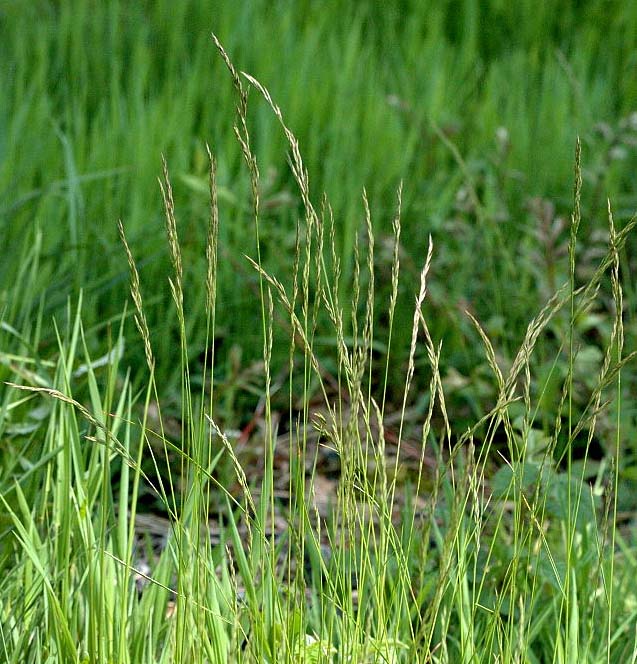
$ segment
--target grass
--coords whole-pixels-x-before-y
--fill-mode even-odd
[[[446,393],[454,387],[426,306],[434,287],[436,242],[429,236],[404,334],[398,331],[406,258],[403,248],[404,187],[399,187],[387,257],[368,195],[364,193],[346,261],[334,211],[325,198],[316,201],[299,143],[269,91],[256,78],[238,72],[219,41],[215,41],[234,86],[235,136],[244,161],[253,241],[245,244],[245,264],[257,296],[248,311],[261,352],[260,363],[237,379],[260,395],[253,437],[236,436],[227,425],[228,387],[218,396],[216,343],[225,294],[221,252],[229,219],[220,212],[225,165],[208,151],[209,217],[200,252],[206,260],[200,289],[190,288],[184,237],[167,163],[161,181],[170,268],[169,287],[177,333],[170,356],[179,383],[178,400],[171,406],[161,385],[164,342],[146,303],[149,289],[138,272],[145,259],[128,239],[128,221],[119,227],[130,274],[132,308],[104,326],[103,355],[95,359],[83,322],[86,295],[66,307],[47,358],[41,344],[47,300],[37,297],[44,251],[42,233],[25,245],[1,330],[4,391],[0,418],[5,444],[0,482],[2,504],[0,650],[8,662],[628,662],[637,660],[634,527],[621,511],[626,412],[631,407],[625,379],[635,355],[626,344],[623,262],[636,218],[618,226],[608,205],[606,248],[593,260],[589,256],[585,281],[578,270],[584,184],[580,142],[575,155],[575,187],[567,235],[565,279],[556,274],[557,287],[528,318],[517,348],[501,351],[476,315],[468,314],[490,375],[479,375],[491,404],[474,418],[453,419]],[[285,141],[300,206],[291,260],[272,269],[267,255],[267,201],[250,108],[258,96]],[[147,370],[143,381],[125,368],[131,313],[139,333]],[[594,344],[581,345],[583,321],[598,311],[610,311]],[[142,519],[150,496],[162,540],[153,543]],[[190,334],[203,335],[200,376],[194,376]],[[478,224],[494,224],[487,211],[474,210]],[[335,479],[323,472],[328,458],[338,465]],[[492,229],[493,259],[500,263],[497,232]],[[603,437],[603,453],[593,455],[593,445]],[[274,358],[287,358],[282,372]]]

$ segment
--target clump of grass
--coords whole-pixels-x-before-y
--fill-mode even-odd
[[[374,326],[377,267],[371,209],[363,193],[364,237],[353,244],[351,284],[343,285],[334,219],[326,198],[316,209],[299,144],[267,89],[253,77],[238,72],[215,37],[239,98],[235,131],[250,176],[255,245],[247,259],[258,279],[257,313],[262,340],[263,396],[261,474],[255,483],[216,413],[214,369],[220,219],[217,205],[216,162],[209,150],[210,215],[206,247],[207,378],[198,389],[190,377],[185,278],[180,250],[179,226],[166,162],[161,182],[172,271],[170,284],[179,325],[178,354],[181,379],[181,410],[177,434],[170,436],[164,424],[155,375],[155,335],[146,320],[136,261],[119,226],[131,274],[131,293],[148,366],[147,389],[136,395],[120,369],[121,355],[108,353],[104,377],[86,349],[79,305],[60,335],[56,360],[43,367],[26,354],[7,351],[2,357],[9,381],[0,418],[5,429],[44,401],[49,410],[44,423],[23,439],[25,467],[11,466],[0,478],[6,520],[2,543],[0,647],[8,662],[483,662],[625,662],[637,659],[634,548],[618,525],[618,474],[621,467],[621,371],[635,355],[624,351],[620,257],[636,218],[617,231],[609,206],[609,246],[590,280],[576,284],[576,241],[580,217],[581,171],[579,145],[576,156],[576,184],[569,250],[570,277],[532,320],[509,368],[502,366],[491,340],[476,317],[469,316],[480,337],[497,395],[492,407],[467,430],[457,431],[446,403],[440,366],[444,345],[433,337],[425,314],[434,246],[430,238],[415,296],[407,364],[396,366],[393,330],[401,275],[400,252],[402,186],[393,223],[393,247],[382,377],[376,381],[374,355],[379,343]],[[260,173],[250,140],[247,85],[257,90],[280,124],[290,152],[291,171],[304,203],[297,225],[292,274],[285,277],[265,268],[261,252]],[[579,357],[572,333],[577,320],[598,296],[609,271],[615,318],[595,385],[579,419],[574,419],[572,400]],[[551,322],[564,310],[568,318],[563,347],[569,370],[561,388],[559,415],[549,436],[535,423],[538,406],[531,382],[537,345]],[[287,489],[279,494],[277,454],[284,452],[273,407],[272,352],[279,342],[288,349]],[[168,516],[161,546],[146,555],[135,526],[141,490],[152,490]],[[613,451],[590,473],[587,454],[578,467],[571,450],[583,438],[586,451],[603,409],[614,411],[616,424]],[[401,478],[405,447],[413,442],[413,422],[407,416],[418,371],[430,384],[417,438],[417,459],[409,482]],[[326,447],[336,455],[341,470],[331,506],[321,510],[319,452]],[[397,424],[390,425],[386,394],[389,373],[403,373],[404,391]],[[4,326],[9,347],[21,346],[28,334]],[[317,350],[318,337],[333,339],[331,357]],[[223,459],[237,479],[215,472]],[[160,448],[170,473],[165,476],[155,455]],[[113,347],[122,347],[124,315]],[[35,457],[27,448],[43,440]],[[281,319],[288,334],[280,339]]]

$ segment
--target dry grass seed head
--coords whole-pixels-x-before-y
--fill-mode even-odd
[[[140,285],[139,274],[131,251],[126,238],[121,219],[118,224],[119,235],[124,246],[131,275],[131,294],[136,310],[134,319],[143,341],[144,345],[145,355],[149,371],[153,373],[155,363],[150,340],[150,333],[143,307],[143,303]]]
[[[210,315],[214,312],[216,303],[216,292],[217,272],[219,219],[216,176],[217,172],[217,163],[207,143],[206,148],[209,161],[209,183],[210,203],[209,220],[206,247],[207,273],[206,278],[206,304],[207,310]]]
[[[169,279],[171,290],[177,309],[180,324],[184,325],[183,292],[183,269],[180,244],[178,239],[174,200],[172,188],[169,177],[167,162],[162,154],[163,181],[159,180],[162,196],[164,202],[166,221],[166,227],[172,266],[173,264],[174,279]]]

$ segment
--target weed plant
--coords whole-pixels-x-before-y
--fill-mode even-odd
[[[219,256],[224,220],[219,211],[219,168],[210,150],[205,298],[192,303],[187,279],[172,185],[166,162],[161,181],[171,270],[169,286],[178,325],[179,415],[171,431],[160,394],[155,330],[149,325],[137,263],[122,223],[118,226],[130,270],[133,313],[147,364],[147,385],[136,391],[123,363],[126,313],[112,326],[106,355],[91,358],[81,317],[82,299],[69,308],[50,361],[37,354],[44,301],[34,322],[18,315],[23,301],[10,301],[2,326],[2,437],[0,567],[0,651],[6,662],[349,662],[635,662],[637,658],[637,602],[634,536],[618,510],[618,489],[622,457],[623,369],[635,356],[624,348],[622,257],[635,218],[617,229],[609,203],[607,246],[585,283],[577,280],[576,250],[581,223],[582,172],[580,143],[576,149],[573,210],[568,228],[568,274],[528,323],[523,339],[507,367],[477,317],[468,312],[491,373],[494,401],[468,428],[459,429],[448,410],[440,367],[444,346],[433,334],[425,310],[435,246],[429,237],[412,308],[404,372],[395,332],[402,269],[400,248],[402,187],[398,191],[392,241],[388,301],[377,302],[378,256],[368,195],[362,195],[363,228],[353,236],[351,278],[343,273],[333,212],[326,198],[315,204],[299,144],[267,89],[253,77],[237,71],[217,38],[213,38],[235,86],[237,113],[234,131],[249,176],[254,245],[244,248],[258,291],[256,316],[262,351],[262,407],[258,425],[261,468],[255,480],[240,459],[240,446],[218,416],[214,370],[221,270]],[[298,222],[290,275],[267,269],[262,252],[264,218],[260,168],[250,132],[248,90],[261,97],[282,130],[303,213]],[[577,345],[577,324],[603,296],[611,298],[614,316],[595,376],[590,376],[582,407],[581,367],[590,368]],[[200,381],[191,376],[188,307],[205,311],[206,356]],[[151,491],[167,517],[160,547],[144,541],[140,497]],[[34,294],[43,242],[37,234],[21,259],[15,292]],[[552,328],[561,332],[553,366],[566,362],[566,375],[545,374],[537,390],[538,349]],[[336,458],[339,470],[334,493],[322,502],[319,458],[327,449]],[[557,415],[550,427],[538,421],[542,400],[556,379]],[[429,385],[416,435],[412,414],[418,374]],[[386,397],[390,379],[403,385],[397,420],[392,418]],[[594,464],[588,454],[601,421],[606,453]],[[282,380],[272,372],[274,351],[287,354],[289,367]],[[382,339],[375,328],[375,312],[384,304],[388,323]],[[277,393],[287,399],[286,416],[272,406]],[[316,349],[321,338],[334,339],[330,354]]]

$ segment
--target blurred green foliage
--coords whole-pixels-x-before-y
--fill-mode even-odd
[[[60,316],[68,296],[85,290],[83,319],[97,332],[121,312],[128,295],[126,262],[115,231],[121,217],[139,265],[161,383],[169,395],[177,380],[173,358],[177,336],[167,282],[169,264],[157,178],[162,152],[167,157],[173,180],[186,273],[186,301],[193,366],[203,349],[204,237],[208,211],[206,141],[218,157],[221,216],[218,339],[220,380],[248,369],[261,352],[260,332],[254,324],[256,276],[241,255],[255,253],[248,177],[232,130],[236,101],[229,76],[209,37],[216,32],[236,65],[266,84],[300,142],[317,205],[325,191],[333,208],[343,267],[343,293],[349,297],[353,245],[363,217],[361,190],[368,189],[377,241],[377,339],[383,338],[383,290],[389,291],[390,233],[397,185],[404,180],[401,288],[394,344],[401,358],[410,335],[413,295],[430,233],[436,245],[428,311],[434,337],[445,341],[441,365],[451,387],[453,417],[461,422],[487,407],[495,391],[477,336],[464,311],[475,313],[507,363],[515,351],[530,318],[568,274],[566,253],[575,137],[582,136],[585,175],[579,262],[582,278],[594,268],[607,234],[606,196],[611,196],[620,228],[636,206],[633,174],[637,163],[637,5],[597,0],[563,2],[450,0],[375,3],[321,2],[87,2],[35,0],[0,4],[0,222],[4,251],[0,266],[0,306],[8,312],[17,297],[23,319],[32,318],[44,297],[42,345],[53,343],[51,316]],[[286,164],[286,147],[279,126],[257,94],[250,94],[250,129],[262,176],[262,248],[265,265],[277,274],[289,274],[301,202]],[[563,340],[559,324],[540,348],[538,364],[546,368],[545,418],[552,421],[565,361],[554,359]],[[43,236],[35,286],[27,303],[14,289],[15,275],[39,230]],[[578,344],[595,347],[609,331],[609,311],[602,308],[581,324]],[[630,278],[626,282],[627,336],[633,341],[635,301]],[[143,365],[141,347],[127,352],[136,367]],[[635,270],[633,241],[625,269]],[[396,371],[392,387],[399,394],[403,377]]]

